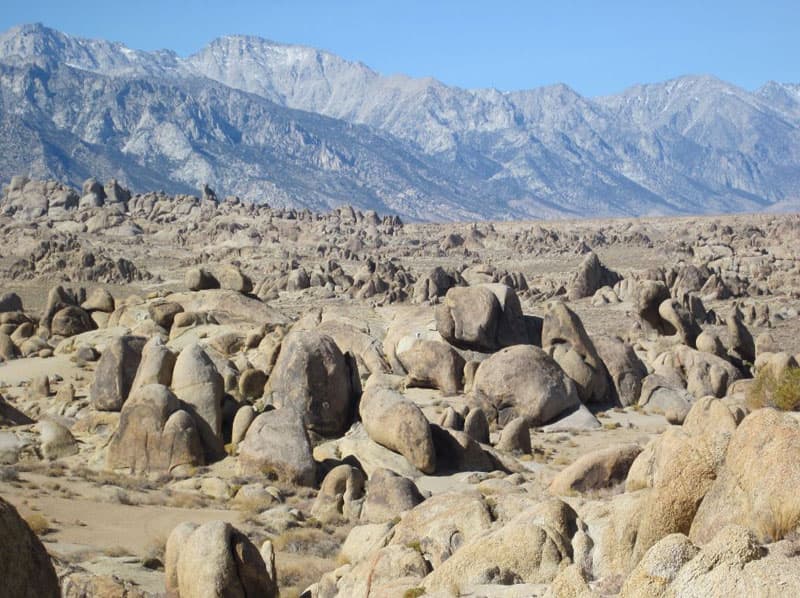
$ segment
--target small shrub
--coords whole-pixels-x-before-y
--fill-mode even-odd
[[[800,368],[788,367],[777,377],[771,367],[763,367],[758,373],[747,391],[747,404],[752,409],[771,407],[785,411],[795,411],[800,409]]]
[[[109,557],[116,558],[131,556],[131,552],[125,548],[121,546],[113,546],[104,550],[104,554]]]
[[[412,541],[406,545],[408,549],[409,548],[419,553],[420,554],[422,554],[422,550],[421,545],[419,541]]]
[[[419,598],[425,594],[425,589],[421,587],[415,587],[417,588],[412,588],[405,591],[402,598]]]
[[[332,536],[319,529],[306,527],[290,529],[281,534],[273,540],[274,550],[296,554],[311,555],[321,558],[334,558],[339,551],[341,544]]]
[[[27,524],[36,535],[41,536],[53,531],[50,527],[48,520],[40,514],[34,513],[24,518]]]

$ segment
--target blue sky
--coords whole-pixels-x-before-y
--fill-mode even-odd
[[[563,1],[552,2],[499,0],[489,1],[347,0],[183,1],[5,0],[0,15],[0,30],[20,23],[39,22],[77,36],[107,38],[140,49],[170,48],[182,55],[191,54],[216,37],[234,33],[252,34],[283,42],[303,44],[326,49],[352,60],[360,60],[380,72],[436,77],[446,83],[466,87],[495,87],[506,91],[563,82],[589,97],[617,92],[633,84],[658,81],[685,74],[712,74],[751,90],[767,81],[800,82],[800,0],[724,1],[713,0]]]

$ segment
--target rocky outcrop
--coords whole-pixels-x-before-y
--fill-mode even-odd
[[[167,595],[176,598],[222,598],[232,596],[261,596],[265,598],[276,598],[278,594],[277,580],[274,569],[274,562],[266,562],[258,548],[242,533],[226,522],[214,521],[200,525],[185,523],[174,529],[167,542],[165,570]],[[272,561],[268,553],[267,560]]]
[[[8,596],[23,598],[57,598],[61,595],[58,579],[50,558],[41,542],[11,504],[0,498],[0,576],[3,586],[3,592]]]
[[[316,481],[316,465],[312,455],[310,443],[300,414],[289,408],[283,408],[262,413],[255,418],[248,428],[243,441],[238,445],[239,459],[238,468],[243,475],[256,475],[261,474],[271,476],[289,483],[312,487]]]
[[[404,456],[411,464],[422,472],[430,474],[434,472],[436,467],[436,456],[429,423],[418,406],[391,389],[377,386],[365,390],[360,403],[360,415],[364,426],[371,439],[383,446]]]
[[[119,425],[109,444],[106,459],[106,466],[111,469],[126,469],[138,474],[145,473],[186,471],[192,467],[204,464],[204,453],[200,435],[194,419],[183,407],[178,399],[167,387],[157,384],[149,384],[136,389],[122,407]]]
[[[497,411],[503,423],[520,416],[526,417],[531,425],[543,425],[580,406],[580,401],[575,385],[553,359],[541,349],[530,345],[519,345],[501,350],[480,364],[475,374],[473,393],[486,399]]]
[[[345,357],[331,337],[309,331],[290,332],[283,341],[280,352],[264,394],[270,397],[274,405],[295,410],[302,415],[309,430],[324,436],[335,436],[344,432],[350,423],[359,389],[356,385],[357,369],[353,360]]]

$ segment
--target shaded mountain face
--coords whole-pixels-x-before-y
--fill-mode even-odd
[[[658,84],[637,86],[615,96],[587,99],[563,85],[509,93],[453,88],[435,80],[381,75],[365,66],[316,49],[280,44],[254,37],[234,36],[219,39],[185,60],[168,51],[139,52],[111,42],[77,39],[39,25],[17,27],[0,36],[0,178],[18,173],[57,177],[75,184],[88,176],[115,177],[138,190],[158,188],[181,193],[207,181],[220,195],[235,194],[251,200],[319,209],[346,203],[416,219],[454,219],[671,214],[758,210],[794,203],[800,195],[800,85],[769,83],[753,94],[711,77],[686,77]]]

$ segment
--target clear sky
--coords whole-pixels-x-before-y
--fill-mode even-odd
[[[723,1],[719,0],[564,0],[551,2],[507,0],[261,0],[184,1],[180,0],[4,0],[0,9],[0,30],[22,23],[40,22],[70,34],[119,41],[133,48],[149,50],[168,47],[182,55],[191,54],[216,37],[236,33],[252,34],[278,41],[318,47],[364,63],[384,74],[403,73],[415,76],[432,76],[452,85],[515,90],[562,82],[589,96],[613,93],[633,84],[658,81],[685,74],[711,74],[751,90],[770,80],[800,83],[800,0]]]

